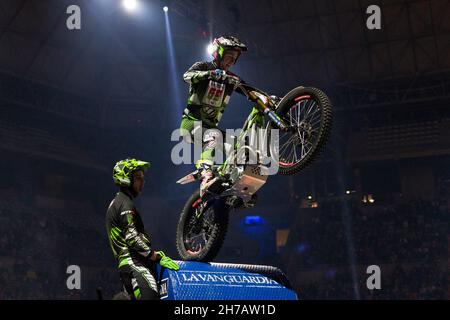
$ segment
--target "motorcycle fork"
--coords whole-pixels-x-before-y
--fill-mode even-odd
[[[251,95],[251,97],[258,104],[253,108],[255,109],[256,108],[264,114],[266,114],[270,120],[272,122],[280,129],[285,131],[289,130],[289,128],[283,120],[276,113],[272,108],[267,105],[260,99],[255,95]],[[273,106],[272,102],[269,104]]]

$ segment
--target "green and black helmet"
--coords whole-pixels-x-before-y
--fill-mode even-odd
[[[239,52],[239,56],[243,51],[247,51],[247,46],[237,38],[233,36],[224,36],[214,39],[214,40],[212,44],[214,49],[212,54],[214,58],[214,60],[220,61],[223,57],[224,53],[228,50],[235,50]]]
[[[145,170],[150,167],[150,164],[151,163],[135,159],[126,159],[120,161],[116,163],[113,169],[113,180],[117,186],[122,186],[126,187],[131,185],[131,173],[137,170]]]

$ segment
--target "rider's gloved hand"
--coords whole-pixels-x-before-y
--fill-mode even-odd
[[[220,80],[225,80],[225,79],[227,76],[225,71],[220,69],[210,70],[210,78],[217,81]]]
[[[161,266],[172,270],[179,270],[179,268],[178,264],[174,262],[171,258],[167,257],[163,251],[157,251],[156,253],[160,259],[159,262]]]
[[[236,76],[231,75],[227,75],[227,77],[226,78],[228,83],[236,86],[237,85],[240,83],[240,78]]]

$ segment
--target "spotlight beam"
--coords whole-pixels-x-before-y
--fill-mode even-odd
[[[168,54],[169,56],[168,63],[169,61],[170,81],[170,85],[173,90],[173,96],[175,107],[177,110],[173,113],[178,117],[173,121],[177,122],[179,121],[178,116],[182,110],[182,106],[180,94],[181,90],[178,81],[179,75],[175,57],[175,50],[173,44],[173,35],[171,29],[169,16],[167,10],[165,13],[166,37]]]

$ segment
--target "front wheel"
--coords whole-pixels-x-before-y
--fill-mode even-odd
[[[291,91],[282,99],[277,108],[277,113],[285,122],[290,127],[288,131],[279,131],[279,137],[278,150],[275,150],[273,145],[271,145],[271,154],[278,154],[279,173],[283,175],[290,175],[295,174],[307,167],[320,153],[324,147],[331,131],[332,121],[332,106],[330,101],[326,94],[317,88],[309,87],[297,87]]]
[[[178,253],[183,260],[202,261],[206,262],[211,261],[215,258],[222,246],[228,226],[229,214],[230,209],[225,203],[223,199],[217,199],[201,200],[198,189],[187,201],[181,213],[177,228],[176,243]]]

